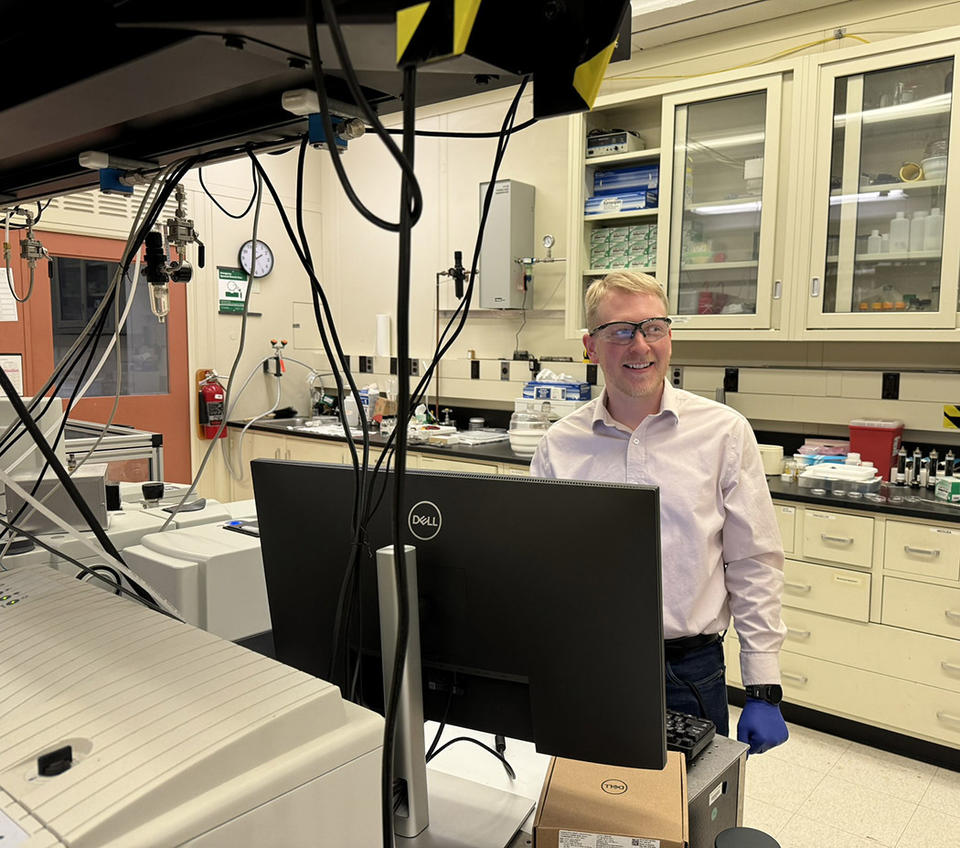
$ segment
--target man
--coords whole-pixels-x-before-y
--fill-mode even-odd
[[[657,281],[646,275],[619,271],[593,283],[585,295],[588,332],[582,340],[590,359],[602,369],[606,385],[600,396],[554,424],[540,443],[530,466],[533,476],[654,485],[660,488],[667,705],[673,709],[710,718],[725,735],[729,726],[721,639],[732,613],[741,644],[741,671],[748,695],[736,735],[757,754],[786,741],[788,733],[778,706],[781,696],[778,656],[786,629],[781,620],[783,573],[782,544],[755,437],[746,419],[731,408],[672,387],[665,378],[672,352],[667,300]]]

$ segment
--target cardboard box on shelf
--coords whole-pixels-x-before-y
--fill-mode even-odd
[[[614,848],[639,846],[643,848],[687,848],[689,841],[688,807],[685,759],[679,752],[668,752],[666,768],[658,771],[616,767],[557,758],[553,758],[547,772],[534,823],[534,845],[538,848],[560,848],[602,845]]]

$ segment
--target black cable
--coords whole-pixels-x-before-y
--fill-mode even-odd
[[[416,130],[415,134],[420,137],[476,139],[493,138],[502,138],[503,131],[475,132],[438,131]],[[537,123],[538,118],[531,118],[510,129],[509,134],[517,133]],[[388,134],[402,134],[402,129],[390,128],[384,128]]]
[[[121,593],[121,588],[122,580],[119,572],[107,565],[101,565],[97,566],[91,566],[88,573],[78,572],[76,579],[84,581],[97,574],[104,572],[110,574],[114,579],[116,585],[115,594],[119,596]]]
[[[101,576],[95,570],[99,566],[88,566],[73,557],[63,553],[34,533],[14,526],[4,518],[0,517],[0,525],[9,530],[11,529],[19,535],[26,537],[42,548],[54,555],[74,565],[84,573],[90,572],[96,579],[107,583],[111,589],[116,587],[112,582]],[[137,594],[120,586],[120,592],[150,609],[178,621],[183,621],[179,617],[168,611],[151,599],[144,598]],[[0,572],[6,569],[0,568]]]
[[[256,199],[257,193],[257,188],[256,171],[255,167],[251,164],[251,168],[253,181],[253,192],[250,200],[245,210],[239,214],[233,214],[223,207],[206,186],[203,179],[202,171],[202,167],[198,167],[198,178],[202,189],[219,210],[229,217],[238,220],[244,218],[251,210]]]
[[[63,487],[106,552],[122,563],[123,559],[86,502],[78,491],[74,482],[30,416],[21,398],[4,370],[0,368],[0,385],[17,414],[60,481]]]
[[[401,183],[400,226],[398,245],[397,333],[398,378],[398,422],[395,455],[394,496],[392,523],[393,556],[397,591],[398,616],[395,653],[390,690],[385,699],[385,725],[382,758],[382,826],[383,848],[393,848],[393,818],[389,803],[393,772],[398,710],[409,635],[410,616],[405,553],[402,532],[402,516],[404,500],[407,432],[406,424],[410,409],[409,384],[409,369],[405,367],[409,356],[409,317],[412,215],[410,205],[415,138],[414,134],[416,73],[415,65],[403,68],[403,154],[411,169],[404,170]],[[325,10],[333,5],[324,0]]]
[[[402,173],[411,181],[412,225],[416,223],[422,212],[422,195],[412,167],[385,130],[361,89],[347,51],[333,5],[329,0],[321,0],[326,21],[349,89],[357,105],[400,168]],[[327,99],[317,34],[317,24],[313,0],[306,0],[307,33],[314,77],[323,125],[332,162],[343,189],[351,203],[364,218],[380,228],[393,232],[399,232],[402,224],[389,222],[370,211],[357,196],[347,176],[340,158]]]
[[[511,780],[516,780],[516,773],[504,756],[486,744],[472,737],[461,736],[450,740],[434,751],[432,756],[427,759],[428,762],[450,746],[458,742],[470,742],[482,748],[488,752],[501,762]]]

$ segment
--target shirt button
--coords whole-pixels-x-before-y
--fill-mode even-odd
[[[639,439],[636,438],[632,440],[634,444],[639,444]]]

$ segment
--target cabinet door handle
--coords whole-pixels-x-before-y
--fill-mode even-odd
[[[806,675],[781,671],[781,677],[799,684],[804,685],[809,681]]]
[[[960,724],[960,716],[953,715],[945,711],[938,711],[937,716],[941,721],[945,721],[953,723]]]
[[[853,544],[854,540],[852,537],[843,537],[820,533],[821,539],[825,542],[830,542],[847,545]]]
[[[820,278],[816,276],[811,278],[811,297],[818,297],[820,293]]]
[[[788,581],[785,581],[784,586],[795,591],[803,593],[809,593],[812,589],[812,585]]]
[[[933,557],[939,557],[941,553],[939,549],[934,549],[922,548],[906,545],[904,545],[904,551],[908,553]]]
[[[787,636],[795,638],[804,640],[809,638],[812,634],[810,630],[800,630],[787,627]]]
[[[782,295],[782,280],[774,280],[774,288],[773,299],[776,300],[780,299]]]
[[[955,621],[960,622],[960,612],[948,609],[949,610],[945,610],[945,616],[949,619]]]
[[[941,666],[944,671],[960,673],[960,664],[954,663],[947,661],[942,661]]]

